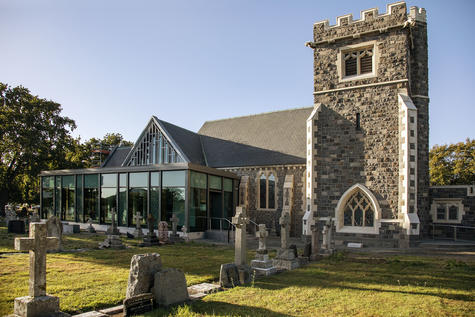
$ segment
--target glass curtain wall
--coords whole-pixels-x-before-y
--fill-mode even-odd
[[[82,222],[84,222],[83,206],[83,175],[76,175],[76,220]]]
[[[75,175],[69,175],[67,176],[62,176],[61,187],[61,215],[60,219],[68,221],[75,221]]]
[[[92,174],[88,175],[84,175],[84,211],[85,217],[84,221],[88,221],[90,219],[95,223],[99,223],[99,181],[98,174]]]
[[[228,219],[230,222],[233,215],[233,181],[232,179],[224,178],[223,180],[224,202],[224,217]],[[224,221],[223,226],[224,229],[228,229],[229,225],[229,223]]]
[[[159,215],[160,211],[160,172],[151,172],[150,175],[150,212],[156,220],[160,219]]]
[[[117,174],[101,174],[101,223],[111,224],[112,218],[112,209],[116,209],[117,180]]]
[[[55,210],[54,215],[59,217],[61,213],[61,176],[55,176]]]
[[[186,171],[162,171],[162,186],[161,209],[161,220],[169,222],[174,212],[179,219],[178,226],[184,225],[185,221],[185,183]]]
[[[191,231],[205,231],[207,227],[207,176],[206,174],[193,171],[190,171],[190,194],[189,221],[189,226]]]
[[[119,190],[118,205],[119,203],[118,210],[118,225],[121,226],[126,226],[128,225],[127,218],[127,173],[120,173],[119,176]]]
[[[148,181],[148,172],[142,172],[138,173],[129,173],[129,184],[128,207],[128,221],[129,225],[136,226],[135,216],[138,211],[142,216],[142,223],[144,224],[146,220],[147,216]]]
[[[209,200],[211,223],[211,229],[220,229],[222,225],[223,211],[223,206],[222,183],[222,178],[218,176],[211,175],[210,174],[208,178],[209,182]]]
[[[45,177],[42,177],[42,192],[41,213],[42,213],[41,217],[44,218],[48,218],[54,215],[54,176],[49,176]]]

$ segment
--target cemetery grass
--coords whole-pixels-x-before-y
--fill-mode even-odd
[[[467,262],[445,258],[402,256],[391,256],[375,258],[371,255],[355,255],[349,256],[339,252],[336,256],[313,263],[303,268],[256,280],[251,285],[236,288],[207,296],[201,301],[167,310],[159,309],[144,316],[274,316],[283,317],[290,316],[472,316],[475,309],[475,262],[471,261]]]
[[[163,266],[183,269],[185,273],[188,285],[219,280],[219,268],[222,263],[233,262],[234,250],[228,247],[194,243],[142,248],[137,246],[138,240],[123,238],[124,243],[131,247],[123,250],[97,250],[98,242],[104,241],[105,235],[92,235],[83,233],[74,235],[63,236],[64,240],[63,246],[64,252],[58,253],[47,253],[47,293],[60,297],[60,306],[63,311],[70,313],[76,313],[114,306],[122,303],[125,297],[131,257],[135,254],[156,252],[160,253]],[[17,253],[13,247],[14,236],[22,236],[6,234],[6,227],[0,227],[0,316],[12,313],[14,298],[28,295],[29,263],[27,252]]]

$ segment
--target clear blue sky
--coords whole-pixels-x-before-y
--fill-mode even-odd
[[[0,0],[0,81],[13,86],[23,85],[37,95],[61,103],[64,114],[74,119],[79,127],[72,133],[82,138],[101,137],[108,132],[117,132],[134,142],[152,115],[196,132],[204,121],[312,105],[313,99],[312,49],[304,47],[304,42],[312,40],[312,24],[326,18],[334,25],[337,16],[352,13],[357,20],[361,10],[377,7],[380,13],[386,12],[386,4],[394,1],[367,0],[361,1],[300,1],[240,0],[108,1],[86,0],[78,1]],[[426,8],[428,16],[430,106],[430,145],[452,143],[475,137],[475,66],[474,23],[475,1],[422,1],[407,1],[408,8],[414,5]]]

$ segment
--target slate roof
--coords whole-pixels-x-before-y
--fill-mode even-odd
[[[306,121],[314,107],[307,107],[259,114],[205,122],[198,132],[199,134],[243,144],[249,145],[255,147],[283,153],[293,156],[300,157],[305,159],[306,155]]]
[[[197,134],[191,131],[154,117],[157,122],[164,131],[175,143],[191,163],[217,168],[224,167],[259,166],[290,164],[305,164],[306,152],[306,120],[314,108],[308,107],[260,114],[205,122]],[[115,149],[102,167],[117,167],[121,166],[131,149],[130,147],[121,147]]]
[[[205,161],[199,135],[196,133],[172,124],[168,122],[159,119],[155,117],[157,121],[165,131],[164,131],[178,146],[184,153],[190,161],[192,163],[200,164],[201,165],[205,165]]]
[[[127,155],[130,151],[132,147],[116,147],[108,157],[104,163],[101,167],[104,168],[116,167],[120,167],[125,159]]]

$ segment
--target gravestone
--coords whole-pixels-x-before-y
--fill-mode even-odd
[[[56,316],[60,316],[59,305],[59,298],[52,296],[46,295],[46,252],[49,250],[56,250],[59,246],[59,239],[56,237],[47,237],[47,224],[35,222],[30,224],[29,238],[15,238],[15,249],[19,251],[29,251],[30,261],[29,296],[15,298],[14,303],[14,314],[21,316],[35,317],[38,316],[47,316],[57,314]]]
[[[323,233],[322,248],[321,252],[325,255],[329,255],[333,254],[334,250],[332,245],[333,241],[332,235],[333,227],[333,221],[330,217],[326,222],[323,229]]]
[[[179,220],[179,219],[174,212],[172,215],[172,218],[170,220],[172,224],[172,236],[177,236],[177,228]]]
[[[37,212],[32,212],[34,213],[31,213],[29,217],[29,221],[30,223],[35,222],[40,222],[41,220]]]
[[[184,224],[181,229],[181,230],[183,234],[182,238],[183,238],[185,242],[188,242],[189,240],[187,229],[187,228]]]
[[[123,313],[124,317],[132,316],[142,314],[153,310],[153,293],[142,293],[144,294],[137,295],[127,298],[123,302]]]
[[[55,237],[59,239],[58,248],[54,251],[61,251],[62,249],[62,239],[63,227],[62,222],[61,222],[59,217],[53,216],[48,219],[46,223],[47,227],[47,236],[50,237]]]
[[[5,216],[6,226],[8,227],[9,222],[13,220],[17,220],[17,214],[15,210],[8,205],[6,205],[5,208]]]
[[[259,246],[254,260],[251,261],[251,267],[254,271],[256,275],[263,275],[265,276],[273,274],[278,270],[273,266],[273,261],[269,259],[266,241],[269,234],[266,228],[265,224],[259,224],[259,229],[255,236],[259,239]]]
[[[143,238],[143,233],[142,229],[141,222],[143,218],[140,212],[136,212],[136,214],[134,217],[136,223],[136,227],[134,231],[133,235],[138,238],[141,239]]]
[[[310,260],[313,261],[317,260],[320,258],[319,251],[319,236],[318,223],[316,220],[315,222],[311,227],[312,236],[311,241],[311,251]]]
[[[154,275],[154,285],[153,292],[155,301],[161,306],[167,306],[182,303],[190,299],[187,290],[187,285],[184,273],[180,269],[172,268],[167,268],[159,271]]]
[[[226,264],[222,264],[220,270],[220,283],[221,287],[230,288],[241,285],[240,280],[238,266],[234,263],[230,263]]]
[[[250,221],[248,216],[247,216],[245,207],[239,206],[236,209],[236,213],[234,217],[232,217],[232,224],[236,227],[235,238],[235,258],[234,262],[237,266],[239,273],[240,283],[243,284],[250,282],[251,277],[250,272],[250,268],[247,264],[247,251],[246,230],[246,226]]]
[[[131,297],[146,293],[150,293],[152,288],[154,284],[154,277],[157,272],[161,270],[162,266],[160,255],[157,253],[150,253],[146,254],[137,254],[132,256],[128,281],[126,293],[126,298],[131,298]]]
[[[11,220],[9,221],[8,222],[8,233],[23,234],[25,233],[25,222],[22,220]]]
[[[107,232],[107,236],[105,240],[103,242],[99,243],[99,248],[103,248],[122,249],[126,247],[123,244],[120,236],[120,232],[117,227],[115,209],[112,209],[112,220],[111,225],[108,229]]]
[[[159,241],[156,236],[154,230],[154,222],[155,220],[152,214],[148,214],[147,221],[148,231],[143,240],[142,246],[148,246],[159,245]]]
[[[162,244],[167,243],[169,242],[168,235],[168,223],[165,221],[160,221],[158,224],[158,239]]]
[[[87,222],[89,225],[87,229],[88,232],[91,233],[96,233],[96,231],[94,227],[93,226],[93,221],[90,217]]]
[[[276,257],[273,261],[274,266],[280,269],[284,269],[291,270],[299,267],[299,262],[295,255],[294,250],[289,248],[290,222],[290,213],[288,209],[283,209],[279,222],[281,234],[281,246]]]

